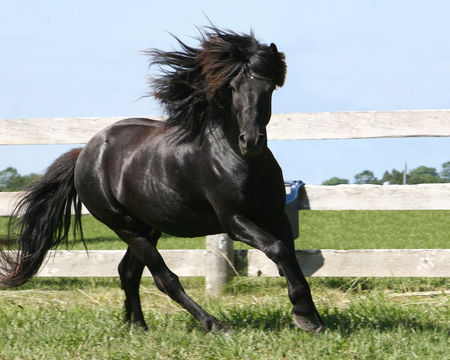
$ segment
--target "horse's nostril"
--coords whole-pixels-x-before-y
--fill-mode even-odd
[[[247,157],[256,157],[261,155],[263,151],[266,140],[266,136],[263,134],[259,134],[255,137],[250,137],[250,139],[244,135],[242,133],[239,137],[239,146],[242,154]]]
[[[258,135],[254,141],[250,141],[248,142],[246,137],[243,134],[239,136],[239,142],[241,146],[251,148],[258,148],[264,145],[266,139],[265,135],[261,134]]]
[[[247,141],[246,140],[245,135],[240,135],[239,138],[239,142],[241,146],[246,146]]]
[[[266,138],[265,137],[263,134],[259,134],[257,138],[255,144],[257,148],[261,146],[263,146],[264,143]]]

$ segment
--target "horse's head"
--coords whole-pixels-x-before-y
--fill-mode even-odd
[[[255,157],[260,156],[267,145],[267,140],[266,127],[270,120],[271,116],[271,108],[272,94],[276,87],[276,85],[274,81],[260,77],[258,75],[242,70],[240,74],[230,82],[230,88],[232,99],[232,113],[239,127],[239,137],[238,137],[240,152],[246,157]]]
[[[284,82],[285,70],[284,55],[279,53],[275,45],[271,43],[270,47],[259,47],[264,51],[256,52],[249,58],[246,66],[243,66],[237,76],[233,78],[230,83],[231,99],[231,110],[239,128],[239,135],[238,139],[240,152],[246,157],[259,157],[267,146],[267,136],[266,129],[271,117],[271,110],[272,94],[277,86],[282,86]],[[238,49],[234,49],[234,56],[242,56]],[[280,66],[281,62],[281,69],[276,69],[270,68],[277,65]],[[282,76],[278,75],[281,71]],[[278,62],[273,60],[281,60]]]
[[[193,48],[179,41],[182,51],[165,52],[153,49],[145,52],[152,56],[152,64],[168,67],[161,75],[151,79],[152,94],[164,106],[168,116],[167,125],[176,127],[181,138],[192,139],[199,135],[208,123],[222,120],[227,123],[227,135],[235,136],[232,141],[237,143],[242,154],[247,157],[256,157],[262,154],[267,145],[266,127],[271,117],[271,100],[273,91],[284,84],[286,73],[285,55],[278,51],[274,43],[269,46],[259,43],[252,34],[242,35],[229,31],[223,31],[213,27],[209,27],[201,32],[201,49]],[[218,116],[211,116],[210,105]],[[220,119],[222,114],[225,119]]]

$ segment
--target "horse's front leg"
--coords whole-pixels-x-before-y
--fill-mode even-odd
[[[262,251],[273,261],[277,264],[282,271],[287,281],[289,296],[293,306],[293,311],[294,323],[300,328],[306,331],[320,332],[325,328],[324,324],[319,315],[313,302],[309,286],[303,274],[296,258],[292,239],[285,242],[277,239],[254,224],[253,222],[242,216],[238,215],[233,218],[230,225],[231,227],[232,237]]]

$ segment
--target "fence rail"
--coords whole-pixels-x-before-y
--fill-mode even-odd
[[[314,210],[450,210],[450,184],[421,184],[417,185],[391,185],[387,186],[375,185],[349,185],[325,186],[305,185],[306,193],[307,197],[301,205],[303,209]],[[0,216],[9,216],[11,213],[17,201],[20,197],[20,193],[8,192],[0,192]],[[89,212],[83,207],[83,214],[89,214]]]
[[[274,114],[267,129],[269,140],[353,139],[391,137],[450,137],[450,110],[420,110],[416,111],[387,111],[319,113]],[[348,251],[326,250],[300,251],[296,252],[306,276],[399,276],[450,277],[450,250],[358,250]],[[302,205],[304,209],[319,210],[423,210],[441,209],[450,210],[450,184],[425,184],[401,186],[358,185],[320,186],[306,185],[306,198]],[[0,145],[55,144],[71,144],[86,143],[96,132],[122,118],[114,117],[45,119],[0,119]],[[116,268],[124,251],[90,251],[88,257],[84,251],[51,253],[51,259],[41,271],[39,276],[117,276]],[[209,255],[226,262],[225,256],[215,252],[214,245],[210,244],[208,250],[162,250],[163,257],[174,272],[181,276],[207,276],[209,271],[206,267]],[[244,274],[251,276],[277,276],[278,272],[275,265],[257,250],[235,250],[228,253],[230,258],[234,258],[234,267]],[[17,193],[0,193],[0,216],[9,216],[16,200]],[[224,238],[218,236],[216,241],[223,242]]]
[[[296,254],[304,274],[311,277],[450,277],[450,249],[429,250],[425,249],[409,250],[397,249],[399,250],[297,250]],[[96,250],[87,252],[81,250],[77,251],[50,251],[49,260],[39,273],[39,277],[117,277],[117,267],[125,252],[121,250],[112,250],[104,251]],[[207,267],[208,250],[159,250],[169,268],[179,276],[206,276],[208,272]],[[258,250],[234,250],[234,268],[239,275],[252,276],[274,277],[279,276],[277,266]],[[149,270],[145,269],[144,276],[150,276]]]
[[[267,129],[269,140],[307,140],[330,139],[347,139],[417,137],[450,137],[450,110],[416,110],[414,111],[382,111],[360,112],[308,113],[273,114]],[[90,118],[0,119],[0,145],[66,144],[73,144],[86,143],[96,132],[125,117],[98,117]],[[151,117],[156,120],[164,120],[164,117]]]

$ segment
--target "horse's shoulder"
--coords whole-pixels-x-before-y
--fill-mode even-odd
[[[116,138],[118,137],[123,139],[127,137],[127,135],[141,137],[154,132],[155,129],[164,127],[166,123],[165,121],[161,120],[146,118],[139,118],[129,118],[118,121],[114,123],[107,127],[97,134],[97,136],[109,138]]]
[[[118,121],[112,124],[111,127],[133,126],[145,126],[156,127],[160,127],[164,126],[166,122],[162,119],[161,118],[155,119],[139,117],[135,117],[133,118],[129,118]]]

